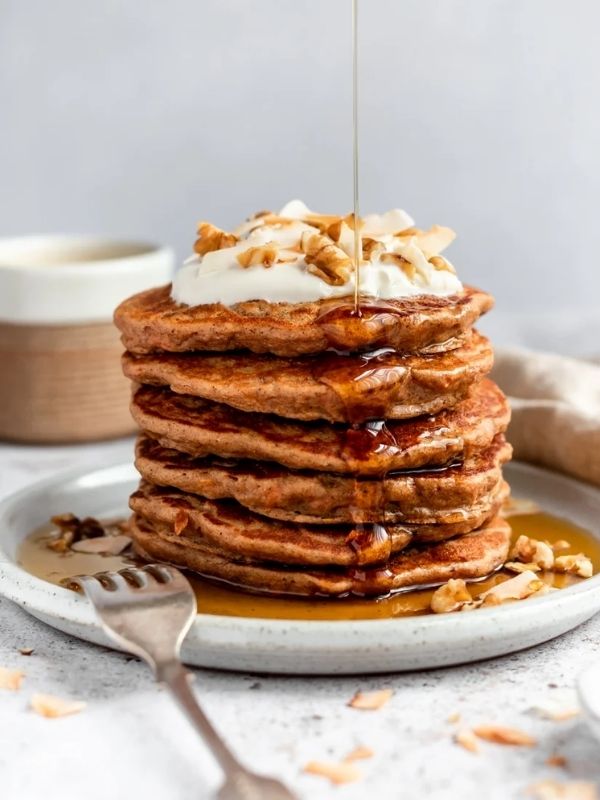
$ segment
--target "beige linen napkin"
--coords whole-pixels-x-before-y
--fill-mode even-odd
[[[600,365],[558,355],[534,352],[523,349],[507,349],[499,348],[496,353],[496,363],[491,376],[511,399],[512,419],[507,436],[515,449],[513,457],[562,471],[600,486]]]

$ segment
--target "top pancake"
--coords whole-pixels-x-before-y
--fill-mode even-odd
[[[489,341],[478,333],[471,333],[460,348],[436,355],[402,354],[386,349],[363,355],[326,354],[285,359],[266,354],[240,353],[215,354],[211,353],[125,355],[122,362],[125,375],[139,383],[170,386],[177,393],[201,397],[247,411],[254,411],[305,420],[326,419],[333,422],[362,422],[368,419],[400,419],[435,413],[452,406],[465,396],[470,386],[491,370],[493,355]]]
[[[186,306],[172,301],[168,285],[139,293],[122,302],[115,312],[115,323],[121,331],[123,344],[131,353],[247,350],[284,356],[318,353],[331,349],[360,352],[387,346],[402,352],[418,352],[431,348],[444,350],[456,346],[456,342],[493,304],[492,296],[478,289],[466,286],[460,294],[446,297],[427,295],[390,300],[365,301],[360,318],[355,316],[352,298],[298,303],[270,303],[260,300],[241,302],[228,307],[221,304]]]

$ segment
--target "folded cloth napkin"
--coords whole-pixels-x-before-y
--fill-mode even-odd
[[[539,464],[562,471],[600,486],[600,366],[573,358],[519,349],[500,349],[496,350],[496,361],[492,376],[510,398],[512,409],[512,420],[507,435],[515,450],[515,458]]]

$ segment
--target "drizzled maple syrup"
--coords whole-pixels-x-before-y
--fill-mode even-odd
[[[428,614],[433,589],[409,590],[382,598],[304,599],[252,594],[231,588],[222,583],[211,582],[188,574],[195,591],[200,612],[214,615],[279,619],[333,620],[381,619]],[[46,548],[47,537],[57,530],[48,525],[31,533],[22,543],[18,553],[18,561],[29,574],[58,585],[74,575],[121,569],[132,564],[126,556],[105,556],[72,552],[61,554]],[[509,518],[514,538],[522,534],[554,543],[565,539],[571,546],[559,554],[584,553],[593,561],[594,573],[600,571],[600,542],[592,533],[566,520],[542,513],[520,515]],[[538,576],[550,586],[561,589],[584,580],[572,575],[543,572]],[[473,596],[514,575],[502,570],[483,580],[470,584]]]

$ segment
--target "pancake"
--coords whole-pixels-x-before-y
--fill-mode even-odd
[[[215,455],[228,458],[253,459],[276,462],[290,468],[365,475],[383,475],[392,471],[447,464],[457,457],[467,457],[474,452],[489,446],[496,435],[505,431],[510,417],[507,401],[500,389],[488,379],[484,379],[471,389],[467,397],[453,408],[435,415],[412,420],[368,423],[356,429],[322,422],[294,422],[270,415],[242,412],[223,405],[149,386],[139,386],[132,399],[131,412],[141,429],[165,446],[194,456]]]
[[[381,524],[355,525],[304,525],[272,519],[252,513],[233,501],[215,501],[163,487],[157,487],[142,481],[139,488],[130,498],[130,508],[156,531],[163,539],[191,547],[216,547],[233,555],[263,561],[273,561],[284,564],[352,566],[384,563],[394,554],[413,542],[436,542],[472,532],[498,513],[509,492],[507,484],[501,482],[487,503],[463,509],[462,516],[452,522],[416,525]]]
[[[213,457],[197,458],[163,447],[155,440],[141,435],[136,446],[136,468],[148,482],[213,499],[233,499],[254,512],[276,519],[313,524],[387,521],[395,522],[430,523],[442,519],[447,522],[454,521],[462,515],[463,509],[485,501],[501,481],[501,467],[511,456],[511,447],[500,434],[487,449],[475,452],[463,462],[442,469],[391,474],[380,480],[358,479],[338,474],[289,470],[276,464],[222,460]]]
[[[271,303],[260,300],[241,302],[228,307],[221,304],[190,306],[177,303],[170,298],[171,285],[167,285],[139,293],[122,302],[115,311],[115,323],[122,333],[123,344],[131,353],[248,350],[257,353],[271,353],[281,356],[321,353],[332,348],[353,351],[389,347],[402,352],[417,352],[433,346],[443,350],[456,346],[455,338],[463,335],[493,304],[492,296],[478,289],[466,286],[460,294],[446,297],[427,295],[390,300],[364,300],[360,316],[354,315],[353,298],[297,303]]]
[[[241,353],[217,355],[211,354],[153,354],[142,356],[124,355],[123,362],[124,373],[135,382],[170,387],[174,392],[199,397],[228,405],[244,411],[267,413],[304,420],[326,419],[332,422],[362,422],[368,419],[400,419],[435,413],[454,405],[465,396],[470,386],[484,376],[492,368],[493,354],[488,339],[474,332],[459,349],[434,355],[404,355],[385,349],[361,356],[332,354],[284,359],[268,355]]]
[[[153,561],[164,561],[246,589],[280,594],[334,596],[353,594],[364,596],[384,595],[390,592],[438,585],[452,578],[474,580],[485,577],[503,565],[508,555],[511,531],[507,522],[497,517],[475,532],[432,546],[410,548],[390,560],[384,568],[333,570],[319,569],[303,570],[267,562],[257,562],[241,559],[233,559],[224,551],[199,547],[193,548],[184,543],[164,539],[141,518],[134,515],[130,528],[136,550],[141,557]]]

